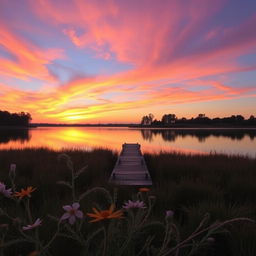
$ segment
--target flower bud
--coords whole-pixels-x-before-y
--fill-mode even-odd
[[[208,237],[207,240],[207,242],[212,243],[216,242],[214,241],[216,240],[212,237]]]
[[[166,221],[172,221],[173,220],[174,212],[175,211],[169,210],[166,211],[166,216],[165,217]]]
[[[16,164],[11,164],[10,167],[9,171],[9,175],[11,179],[14,179],[16,174]]]

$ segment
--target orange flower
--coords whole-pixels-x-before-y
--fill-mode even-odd
[[[28,256],[35,256],[39,255],[39,252],[38,251],[34,251],[30,253],[29,252]]]
[[[92,209],[94,213],[87,213],[88,216],[94,218],[94,219],[89,222],[96,222],[107,219],[122,218],[123,212],[121,210],[115,211],[114,210],[115,206],[112,204],[108,210],[99,211],[95,208]]]
[[[140,188],[139,191],[142,192],[149,192],[151,190],[149,188],[143,187],[144,188]]]
[[[14,196],[21,198],[26,197],[24,196],[31,197],[31,193],[37,189],[35,188],[31,187],[33,186],[28,186],[30,187],[27,187],[27,189],[21,189],[21,192],[15,192]]]

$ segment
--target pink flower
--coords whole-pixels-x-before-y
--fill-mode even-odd
[[[128,200],[128,202],[126,202],[123,206],[124,209],[141,208],[140,209],[146,208],[146,207],[143,201],[138,201],[140,200],[134,201]]]
[[[39,218],[37,219],[36,220],[32,225],[23,226],[22,229],[25,230],[30,230],[35,228],[41,225],[42,222]]]
[[[12,193],[11,189],[6,189],[6,185],[5,184],[0,182],[0,193],[2,194],[6,197],[10,198],[12,194]]]
[[[60,219],[61,221],[64,220],[68,219],[70,224],[73,225],[75,223],[76,219],[77,218],[82,219],[83,217],[83,212],[77,209],[81,206],[80,205],[79,203],[73,203],[72,206],[70,205],[63,206],[63,209],[67,212],[65,213],[64,213]]]

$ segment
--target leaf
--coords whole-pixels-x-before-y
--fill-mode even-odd
[[[143,232],[146,228],[146,230],[149,229],[149,230],[153,228],[158,228],[163,230],[164,232],[165,228],[165,225],[159,221],[153,221],[151,222],[150,222],[146,224],[145,223],[142,228]]]
[[[96,187],[91,189],[83,193],[79,196],[79,200],[78,200],[79,202],[85,198],[86,197],[93,193],[99,193],[105,196],[105,197],[111,205],[113,202],[112,198],[111,196],[109,192],[109,191],[104,188],[100,187]]]
[[[62,159],[66,161],[66,164],[68,168],[72,171],[74,170],[73,165],[73,163],[70,157],[71,156],[66,155],[68,154],[63,153],[64,154],[60,154],[58,157],[59,161],[60,160]]]
[[[204,217],[196,229],[192,234],[194,234],[201,230],[205,224],[207,224],[210,218],[210,217],[209,213],[206,213]]]
[[[27,242],[27,240],[25,239],[14,239],[16,240],[11,240],[7,242],[3,243],[0,244],[0,249],[2,247],[6,247],[16,244],[16,243]]]
[[[102,227],[100,228],[95,231],[90,235],[88,237],[85,242],[84,247],[82,253],[82,255],[88,255],[90,244],[90,243],[97,235],[103,231],[104,231],[104,228]]]
[[[57,184],[66,186],[70,188],[71,189],[72,189],[72,185],[68,182],[64,181],[58,181]]]
[[[75,179],[79,177],[82,173],[84,173],[85,170],[88,166],[87,165],[81,168],[81,169],[76,172],[75,173],[74,177]]]
[[[48,217],[52,220],[57,221],[55,222],[59,222],[59,218],[55,217],[56,216],[50,215],[48,213],[47,217]]]

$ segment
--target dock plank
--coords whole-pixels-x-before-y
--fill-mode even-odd
[[[121,185],[132,186],[132,185],[137,186],[148,186],[152,185],[152,181],[146,165],[144,157],[141,152],[140,144],[136,143],[130,144],[125,143],[122,145],[122,149],[116,163],[111,175],[109,179],[109,182]]]

